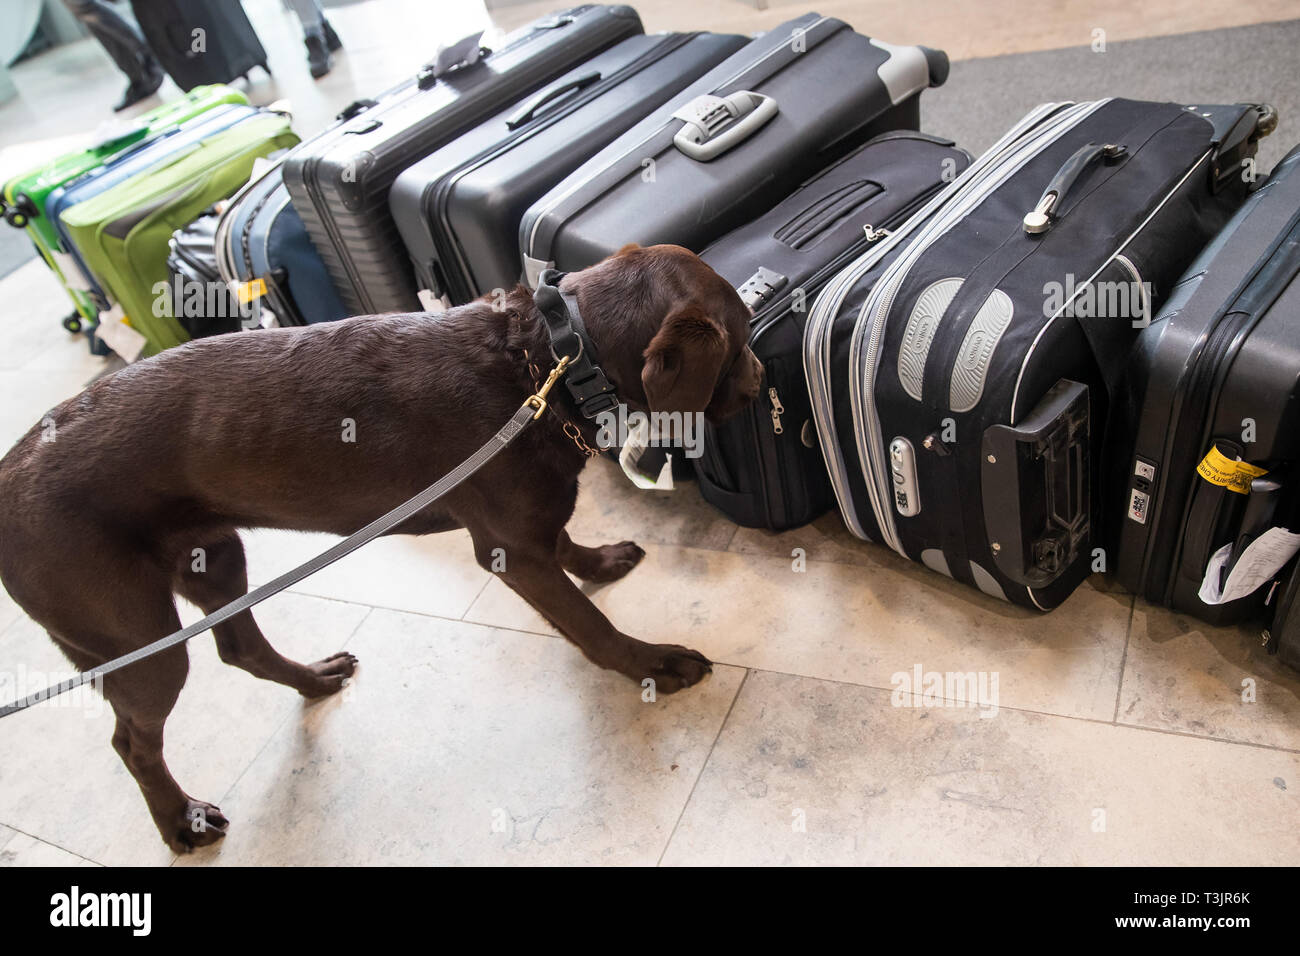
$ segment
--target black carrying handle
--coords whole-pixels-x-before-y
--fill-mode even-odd
[[[1048,184],[1034,210],[1025,215],[1023,222],[1025,232],[1034,235],[1046,232],[1059,217],[1058,211],[1061,207],[1065,196],[1083,174],[1098,162],[1113,162],[1123,157],[1127,152],[1126,146],[1118,144],[1101,144],[1089,143],[1075,152],[1062,166]]]
[[[556,85],[539,95],[506,120],[507,129],[513,131],[535,118],[536,113],[549,103],[571,92],[583,89],[599,81],[602,75],[598,70],[583,75]]]
[[[1091,478],[1089,387],[1064,378],[1054,385],[1029,415],[1017,425],[995,425],[986,430],[982,440],[981,491],[986,529],[996,567],[1009,579],[1026,587],[1041,588],[1053,583],[1081,558],[1085,559],[1090,536]]]

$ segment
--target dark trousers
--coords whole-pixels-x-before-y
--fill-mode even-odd
[[[146,85],[154,60],[145,40],[136,25],[103,0],[63,0],[66,6],[100,43],[132,85]]]

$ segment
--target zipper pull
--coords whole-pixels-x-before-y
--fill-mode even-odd
[[[892,235],[892,231],[883,227],[879,228],[874,227],[870,224],[865,224],[864,231],[866,241],[870,242],[874,242],[882,238]]]
[[[780,417],[785,411],[782,405],[775,387],[769,387],[768,394],[771,405],[771,416],[774,434],[781,435],[784,431],[782,422]]]

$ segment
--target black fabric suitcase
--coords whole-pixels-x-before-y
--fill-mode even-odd
[[[808,316],[804,355],[819,436],[842,515],[851,530],[990,595],[1042,611],[1057,606],[1098,565],[1101,461],[1110,403],[1135,335],[1201,247],[1220,228],[1246,196],[1240,163],[1255,153],[1262,114],[1250,106],[1196,107],[1111,99],[1091,103],[1046,105],[1032,112],[904,226],[829,282]]]
[[[192,339],[238,331],[242,328],[243,308],[219,273],[214,237],[219,215],[213,208],[182,229],[176,231],[170,240],[167,264],[171,278],[169,303],[172,317],[180,323]]]
[[[565,73],[521,104],[512,106],[407,169],[397,177],[390,194],[390,209],[407,248],[425,305],[439,299],[446,305],[460,304],[496,288],[511,288],[523,278],[516,236],[522,215],[532,203],[605,144],[749,42],[739,35],[666,33],[628,38]]]
[[[1199,593],[1214,554],[1227,547],[1228,563],[1235,566],[1244,549],[1270,528],[1298,529],[1300,442],[1300,190],[1299,147],[1281,161],[1270,176],[1188,270],[1153,323],[1137,340],[1122,390],[1111,509],[1118,522],[1116,569],[1120,583],[1151,601],[1217,623],[1263,617],[1274,580],[1282,580],[1281,567],[1251,593],[1220,603],[1205,603]]]
[[[132,9],[153,54],[178,87],[187,92],[200,85],[228,83],[237,77],[246,76],[253,67],[260,67],[269,74],[266,52],[239,0],[131,0]]]
[[[570,271],[588,267],[628,243],[675,243],[699,252],[712,241],[766,210],[819,170],[877,133],[898,128],[918,128],[920,91],[947,79],[947,57],[938,51],[895,46],[861,36],[840,20],[808,14],[763,34],[589,160],[530,208],[521,224],[519,241],[530,286],[548,266]]]
[[[420,309],[414,274],[389,209],[389,189],[400,172],[499,110],[536,90],[578,63],[628,37],[643,33],[637,13],[629,6],[584,5],[541,19],[508,35],[496,51],[480,50],[475,38],[457,45],[409,81],[373,100],[358,101],[343,112],[347,120],[299,147],[284,163],[284,177],[289,194],[352,315]]]
[[[928,199],[964,170],[972,158],[950,141],[913,131],[900,130],[879,135],[818,175],[764,215],[724,236],[701,253],[704,261],[735,286],[753,311],[750,346],[765,368],[759,400],[723,425],[704,424],[703,453],[694,463],[702,496],[734,521],[745,526],[782,530],[803,525],[825,512],[834,501],[817,440],[802,362],[803,321],[819,290],[837,272],[908,219]]]

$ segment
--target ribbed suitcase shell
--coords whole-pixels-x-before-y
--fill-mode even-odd
[[[1280,162],[1271,175],[1189,268],[1150,327],[1138,338],[1125,379],[1115,427],[1117,438],[1108,508],[1118,528],[1115,571],[1122,584],[1151,601],[1218,623],[1262,615],[1269,587],[1232,602],[1208,606],[1197,596],[1209,559],[1222,545],[1235,543],[1251,498],[1199,478],[1196,466],[1215,444],[1226,454],[1267,468],[1270,474],[1284,479],[1272,525],[1295,528],[1300,500],[1291,471],[1300,455],[1300,236],[1300,147]]]
[[[381,96],[377,102],[363,101],[352,118],[305,144],[286,161],[284,177],[294,204],[352,315],[420,309],[413,272],[389,210],[388,194],[395,177],[403,170],[508,103],[530,93],[576,63],[625,38],[642,33],[639,17],[631,7],[586,5],[542,19],[508,36],[501,48],[471,65],[434,78],[431,69]]]
[[[694,464],[703,497],[734,521],[745,526],[782,530],[806,524],[827,510],[834,500],[817,440],[801,357],[804,319],[820,288],[839,270],[902,222],[970,163],[970,156],[950,141],[902,129],[878,136],[815,177],[765,214],[726,235],[703,251],[701,258],[736,287],[754,311],[750,345],[766,370],[758,401],[722,425],[705,424],[702,455]]]
[[[710,242],[769,208],[809,177],[872,136],[894,128],[918,128],[920,91],[946,79],[947,61],[944,54],[915,47],[896,47],[855,33],[845,22],[813,13],[794,19],[760,36],[577,169],[529,210],[520,227],[520,245],[531,284],[547,265],[571,271],[591,265],[628,243],[675,243],[699,252]],[[698,107],[704,95],[732,96],[745,90],[775,100],[776,114],[760,126],[743,126],[743,117],[718,126],[715,141],[726,142],[734,131],[753,131],[713,158],[693,158],[673,140],[688,125],[674,114]]]
[[[1254,152],[1256,113],[1250,106],[1187,107],[1117,99],[1040,108],[967,170],[904,229],[827,285],[810,314],[804,356],[821,439],[842,513],[851,530],[990,595],[1042,611],[1057,606],[1091,572],[1101,544],[1100,463],[1109,401],[1140,323],[1245,196],[1236,161]],[[1090,166],[1064,192],[1053,226],[1033,235],[1024,224],[1046,190],[1082,151],[1093,154],[1104,144],[1122,144],[1127,151],[1110,163]],[[1098,290],[1133,289],[1126,301],[1098,294]]]
[[[520,219],[531,204],[582,162],[637,121],[746,44],[746,37],[696,33],[641,36],[625,39],[547,84],[530,100],[511,106],[404,171],[397,179],[390,194],[390,206],[411,258],[421,288],[456,305],[497,288],[509,288],[522,279],[522,267],[516,241]],[[531,120],[520,121],[533,104],[542,104]]]

